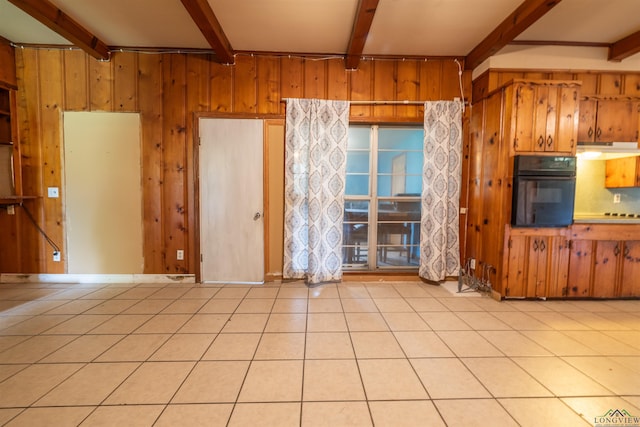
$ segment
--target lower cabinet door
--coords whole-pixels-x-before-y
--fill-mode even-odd
[[[622,262],[622,271],[620,291],[620,296],[625,297],[640,297],[640,241],[627,241],[623,243]]]
[[[593,256],[593,240],[573,240],[571,243],[569,263],[569,273],[564,297],[585,297],[590,296],[589,292],[591,280],[591,271]]]

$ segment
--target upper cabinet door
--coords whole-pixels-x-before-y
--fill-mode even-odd
[[[596,117],[598,104],[596,100],[590,99],[580,101],[579,106],[579,115],[578,138],[578,142],[594,142],[596,133]]]
[[[639,115],[640,102],[634,101],[610,100],[599,100],[597,103],[597,109],[595,135],[595,142],[608,142],[621,141],[623,142],[638,141]]]
[[[556,89],[558,94],[557,101],[557,110],[555,128],[555,138],[553,142],[553,151],[575,153],[578,140],[578,131],[580,99],[580,88],[577,86],[569,86],[565,87],[560,87]]]

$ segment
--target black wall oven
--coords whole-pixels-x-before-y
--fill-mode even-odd
[[[518,227],[564,227],[572,224],[575,194],[576,157],[536,156],[514,156],[514,174],[511,225]]]

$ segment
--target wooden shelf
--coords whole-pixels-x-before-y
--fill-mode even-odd
[[[13,205],[17,205],[22,204],[23,201],[27,200],[31,200],[39,198],[39,196],[3,196],[1,197],[0,198],[0,206]]]

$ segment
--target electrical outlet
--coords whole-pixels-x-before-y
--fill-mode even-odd
[[[613,203],[617,204],[620,203],[621,203],[621,194],[617,193],[615,193],[614,196]]]
[[[177,258],[177,260],[184,260],[184,250],[177,250],[176,256]]]
[[[60,262],[61,260],[61,256],[59,251],[54,251],[53,254],[53,261],[56,262]]]
[[[476,262],[475,258],[471,258],[469,261],[469,266],[471,269],[475,269],[476,267]]]
[[[15,215],[15,209],[14,205],[9,205],[5,208],[7,209],[7,214],[10,215]]]
[[[48,187],[48,197],[51,198],[58,198],[59,196],[59,191],[58,187]]]

